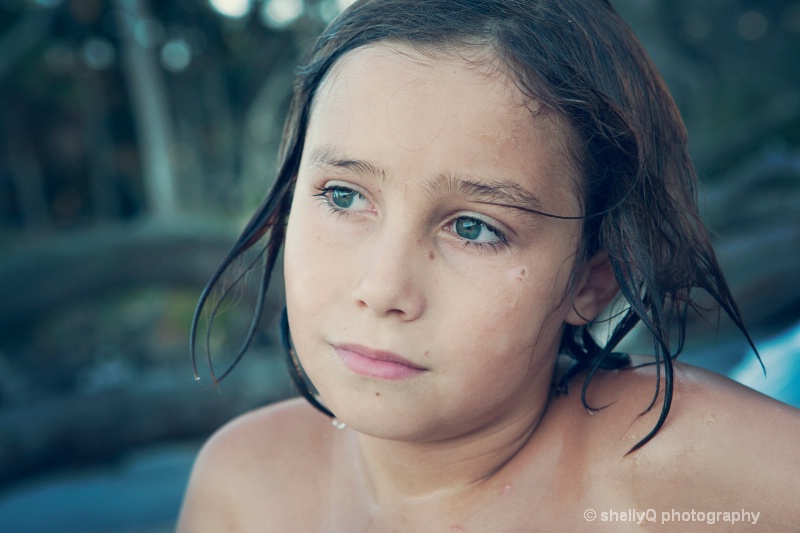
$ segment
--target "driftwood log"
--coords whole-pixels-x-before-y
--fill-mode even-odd
[[[286,398],[292,394],[292,388],[282,360],[277,357],[254,353],[239,370],[217,386],[193,381],[189,368],[184,374],[166,379],[146,379],[138,386],[88,395],[73,394],[41,399],[29,405],[22,405],[0,410],[0,488],[16,480],[58,467],[92,464],[113,460],[137,446],[180,439],[204,438],[231,418],[252,408]]]
[[[79,300],[103,294],[121,287],[144,286],[203,287],[236,238],[235,233],[197,222],[179,220],[167,223],[153,221],[109,226],[63,234],[54,233],[17,249],[5,250],[0,259],[0,329],[12,328],[38,318],[45,313]]]

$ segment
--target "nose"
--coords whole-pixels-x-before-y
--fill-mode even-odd
[[[404,321],[411,321],[420,317],[424,311],[427,304],[423,288],[425,272],[416,258],[427,256],[425,248],[409,236],[403,237],[386,232],[383,236],[378,237],[373,247],[369,251],[361,265],[361,271],[354,288],[353,298],[357,306],[373,313],[378,316],[394,316]]]

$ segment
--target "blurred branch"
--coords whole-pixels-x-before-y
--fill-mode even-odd
[[[119,219],[121,211],[115,186],[117,174],[113,158],[114,148],[108,104],[99,79],[95,72],[87,71],[82,77],[81,82],[83,89],[80,93],[80,102],[86,121],[84,131],[93,213],[97,221]]]
[[[23,225],[26,231],[33,232],[49,229],[52,225],[45,190],[45,180],[40,163],[31,144],[22,135],[10,135],[2,146],[10,180],[18,202]],[[11,118],[11,114],[6,114],[4,128],[9,133],[17,130]]]

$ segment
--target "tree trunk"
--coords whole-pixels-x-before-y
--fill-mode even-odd
[[[142,169],[149,211],[157,218],[168,219],[175,217],[178,212],[172,150],[176,147],[165,85],[153,51],[145,46],[136,36],[137,25],[150,19],[145,0],[116,0],[116,9],[122,42],[124,71],[131,94],[139,147],[142,158]]]

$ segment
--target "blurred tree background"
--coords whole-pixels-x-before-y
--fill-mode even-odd
[[[276,349],[274,321],[282,297],[276,289],[256,343],[240,369],[217,389],[193,382],[187,354],[187,328],[198,293],[269,186],[295,66],[315,35],[349,2],[342,0],[0,0],[0,498],[57,469],[118,462],[140,447],[169,442],[197,442],[236,413],[291,394]],[[800,319],[800,53],[800,2],[787,0],[613,0],[660,67],[687,121],[695,161],[702,179],[701,200],[706,220],[715,231],[719,254],[747,322],[759,340],[792,328]],[[693,362],[728,373],[745,354],[744,342],[724,319],[718,325],[713,315],[692,321],[695,351],[687,354]],[[239,337],[248,326],[247,304],[224,313],[211,341],[216,347]]]

